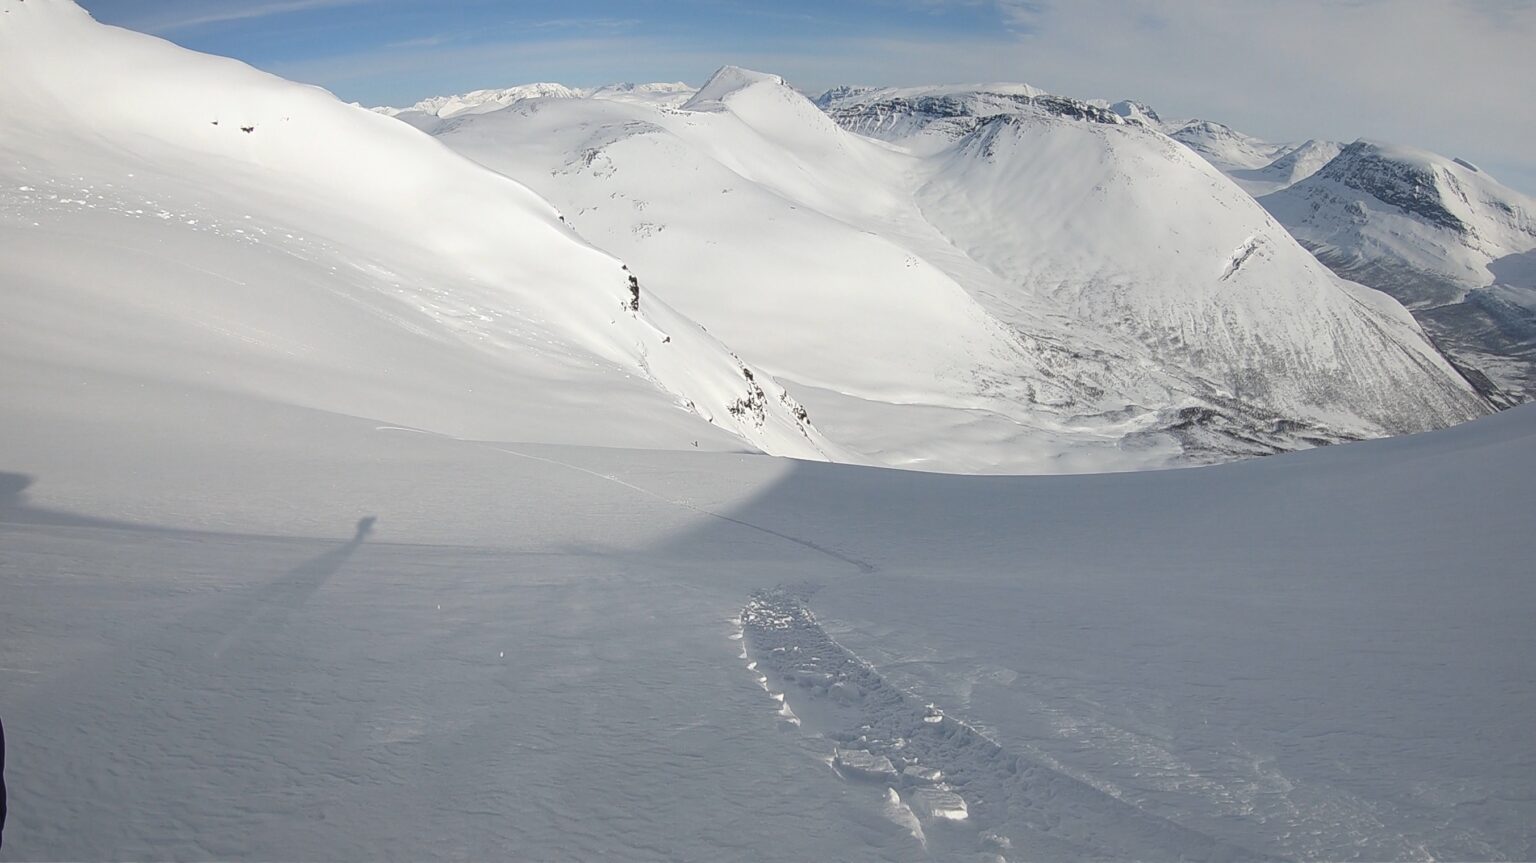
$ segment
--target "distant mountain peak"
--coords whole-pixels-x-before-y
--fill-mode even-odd
[[[1141,122],[1154,128],[1160,128],[1163,122],[1158,113],[1146,104],[1132,100],[1122,100],[1109,106],[1109,110],[1124,118]]]
[[[721,103],[735,93],[756,85],[768,85],[788,88],[787,82],[780,76],[747,69],[732,65],[727,65],[719,68],[697,92],[682,107],[687,110],[706,110]]]

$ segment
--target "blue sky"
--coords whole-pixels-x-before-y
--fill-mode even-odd
[[[238,58],[283,76],[325,86],[346,100],[403,106],[426,96],[538,81],[591,85],[620,81],[680,80],[697,84],[726,62],[777,73],[812,93],[839,83],[904,85],[972,81],[1023,81],[1074,97],[1145,100],[1165,116],[1203,116],[1273,140],[1366,137],[1417,146],[1474,161],[1522,191],[1536,192],[1536,113],[1529,105],[1536,63],[1536,0],[822,0],[568,0],[559,4],[486,0],[80,0],[99,20],[163,36],[190,48]]]

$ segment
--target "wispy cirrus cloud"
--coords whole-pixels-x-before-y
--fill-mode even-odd
[[[158,18],[148,18],[134,24],[134,28],[147,32],[163,34],[213,24],[249,20],[325,8],[360,5],[375,0],[272,0],[272,2],[206,3],[195,9],[180,10],[177,14],[163,15]]]
[[[454,41],[455,37],[448,34],[436,34],[432,35],[386,43],[383,47],[387,49],[406,49],[429,48],[445,45]]]
[[[522,26],[537,30],[583,30],[614,31],[631,29],[640,25],[640,20],[631,18],[561,18],[523,23]]]
[[[619,80],[702,80],[720,63],[748,65],[781,74],[810,91],[837,83],[906,84],[1021,80],[1071,97],[1140,98],[1167,116],[1202,116],[1275,140],[1379,138],[1468,158],[1517,186],[1536,192],[1536,112],[1528,111],[1529,81],[1536,79],[1536,0],[849,0],[837,4],[814,0],[694,0],[666,3],[625,0],[564,0],[560,7],[492,0],[80,0],[81,4],[135,29],[171,33],[191,47],[239,57],[274,71],[338,89],[349,99],[400,104],[431,95],[532,81],[555,81],[584,86]]]

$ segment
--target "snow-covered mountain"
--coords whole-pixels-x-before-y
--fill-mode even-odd
[[[1529,255],[1536,246],[1533,199],[1507,188],[1469,162],[1407,147],[1361,140],[1347,146],[1326,140],[1274,144],[1210,121],[1164,121],[1148,106],[1126,100],[1110,106],[1116,113],[1165,132],[1199,154],[1263,204],[1307,248],[1339,275],[1385,292],[1406,305],[1441,350],[1485,397],[1502,407],[1536,398],[1536,276],[1532,276]]]
[[[1479,398],[1431,348],[1406,313],[1385,298],[1337,279],[1302,249],[1249,197],[1177,143],[1106,108],[1017,85],[894,89],[839,88],[810,103],[776,76],[726,67],[678,111],[584,100],[542,99],[426,127],[453,148],[538,190],[559,205],[583,235],[620,255],[689,314],[789,384],[836,439],[891,463],[971,470],[1167,464],[1171,437],[1185,458],[1210,459],[1450,423],[1482,411]]]
[[[834,91],[815,105],[775,76],[727,67],[696,93],[681,85],[623,85],[584,91],[544,84],[433,100],[400,115],[504,176],[500,178],[389,119],[233,63],[97,24],[67,0],[47,0],[7,12],[9,73],[0,91],[7,122],[5,215],[24,229],[8,235],[7,285],[17,305],[6,349],[20,360],[186,382],[462,436],[666,446],[708,438],[711,424],[771,453],[971,471],[1122,469],[1203,461],[1447,425],[1480,413],[1483,405],[1399,310],[1319,269],[1252,204],[1162,135],[1109,109],[1023,87]],[[93,57],[61,70],[56,44],[89,45]]]
[[[1344,145],[1331,141],[1311,139],[1302,142],[1273,143],[1245,134],[1225,125],[1207,120],[1163,121],[1152,109],[1134,102],[1120,102],[1113,109],[1127,116],[1135,116],[1151,127],[1159,129],[1200,155],[1255,197],[1281,190],[1312,175],[1341,151]]]
[[[505,107],[516,102],[533,98],[577,98],[582,95],[581,91],[556,83],[541,82],[505,88],[476,90],[462,95],[433,97],[422,100],[406,108],[380,107],[373,110],[389,116],[396,116],[410,112],[445,118],[464,113],[480,113]]]
[[[1412,309],[1436,342],[1501,404],[1536,399],[1536,276],[1530,263],[1536,244],[1536,200],[1507,188],[1469,163],[1406,147],[1357,140],[1307,179],[1260,200],[1293,234],[1338,273],[1391,294]]]
[[[1342,151],[1343,145],[1336,142],[1311,139],[1290,149],[1270,163],[1260,168],[1249,170],[1234,170],[1228,173],[1246,191],[1257,196],[1289,187],[1313,175]]]
[[[556,83],[541,82],[496,89],[484,89],[458,95],[431,97],[404,108],[383,106],[372,109],[388,116],[417,114],[446,119],[463,114],[483,113],[500,109],[528,99],[553,98],[589,98],[671,105],[682,104],[695,93],[694,88],[682,82],[636,83],[621,83],[592,88],[574,88]]]
[[[974,87],[965,85],[909,88],[838,87],[817,96],[816,104],[844,128],[861,135],[890,141],[901,140],[909,147],[922,141],[940,149],[973,130],[987,118],[1022,110],[1048,94],[1026,84],[995,84]]]
[[[0,22],[0,225],[0,292],[6,305],[0,349],[7,370],[33,380],[80,381],[71,398],[110,404],[141,383],[289,404],[466,437],[680,447],[698,441],[805,457],[858,460],[825,439],[777,382],[637,285],[621,261],[581,240],[550,204],[516,182],[485,170],[401,123],[228,60],[188,52],[159,39],[100,25],[69,0],[6,0]],[[10,417],[63,409],[59,394],[40,384],[4,393]]]
[[[924,211],[947,237],[961,238],[969,254],[1015,286],[1015,309],[1053,303],[1073,321],[1107,321],[1107,335],[1129,338],[1159,368],[1180,369],[1192,380],[1290,417],[1307,416],[1309,404],[1332,400],[1337,409],[1366,409],[1381,417],[1413,408],[1368,394],[1365,379],[1393,380],[1382,391],[1397,392],[1426,368],[1445,369],[1402,311],[1373,293],[1330,277],[1274,221],[1205,163],[1144,125],[1072,100],[1037,96],[1017,111],[985,118],[939,157],[940,168],[918,192]],[[863,94],[831,102],[834,116],[901,111],[933,118],[930,125],[952,130],[956,121],[905,91]],[[1431,391],[1446,404],[1459,403],[1464,388],[1437,373]],[[1392,345],[1387,354],[1370,359],[1360,349],[1367,344]],[[1024,325],[1016,311],[993,309],[1016,326]]]
[[[1271,143],[1243,133],[1221,123],[1198,119],[1173,123],[1165,122],[1163,128],[1169,136],[1198,153],[1224,172],[1239,169],[1258,169],[1267,166],[1290,151],[1295,145]]]

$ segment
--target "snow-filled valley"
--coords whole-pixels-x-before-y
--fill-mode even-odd
[[[1022,85],[834,90],[812,101],[775,76],[727,66],[703,85],[511,86],[375,112],[236,63],[95,22],[70,0],[0,0],[0,702],[9,803],[0,860],[1235,860],[1528,859],[1536,853],[1535,629],[1536,406],[1500,411],[1439,352],[1401,303],[1330,271],[1273,196],[1312,193],[1358,145],[1273,146],[1210,123],[1163,123],[1149,107],[1068,100]],[[1509,224],[1460,211],[1510,285],[1528,276]]]

